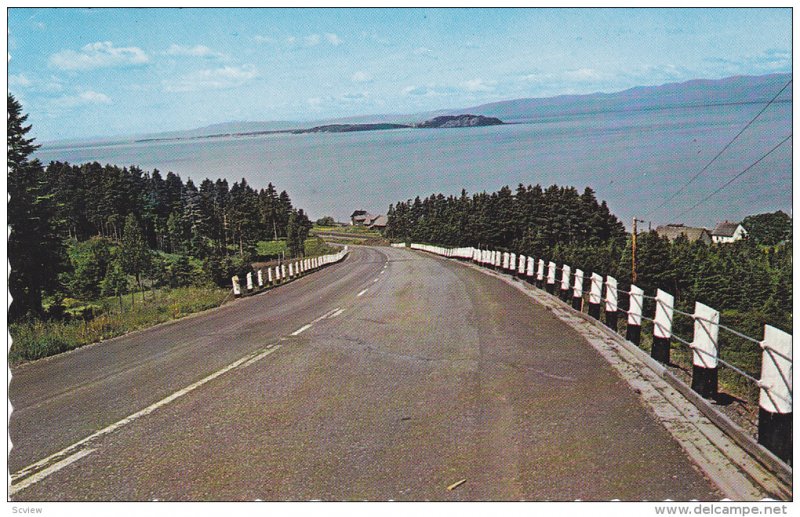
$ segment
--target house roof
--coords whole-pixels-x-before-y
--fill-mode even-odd
[[[736,231],[739,226],[739,223],[733,223],[726,221],[718,224],[715,228],[712,233],[712,235],[716,236],[727,237],[733,237]]]
[[[388,217],[385,215],[379,215],[373,220],[371,226],[384,227],[386,227],[388,223]]]
[[[710,235],[707,229],[703,228],[685,226],[681,224],[671,224],[667,225],[656,227],[656,233],[660,236],[665,236],[671,241],[675,240],[681,235],[685,235],[690,242],[693,242],[702,238],[704,234],[710,241]]]
[[[351,214],[351,218],[356,218],[354,217],[362,216],[367,214],[367,211],[363,210],[356,210]]]

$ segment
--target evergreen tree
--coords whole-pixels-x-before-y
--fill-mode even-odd
[[[120,260],[122,268],[125,272],[134,276],[139,289],[142,293],[142,298],[144,301],[144,291],[142,281],[142,274],[149,269],[152,260],[151,251],[148,247],[140,226],[138,222],[133,214],[129,214],[125,221],[124,230],[120,248]]]
[[[9,319],[14,321],[28,314],[42,315],[42,293],[58,289],[58,276],[64,256],[62,239],[59,234],[60,226],[53,197],[48,191],[48,183],[40,162],[29,157],[38,148],[33,139],[26,137],[32,127],[25,124],[28,115],[23,115],[21,105],[12,95],[8,95],[7,145],[8,151],[8,222],[10,229],[8,252],[10,265],[9,288],[13,301],[9,309]]]

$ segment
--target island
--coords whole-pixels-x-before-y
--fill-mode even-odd
[[[439,116],[421,123],[414,125],[418,128],[454,128],[471,127],[501,125],[505,123],[497,118],[478,115],[466,114],[453,116]]]
[[[315,133],[337,133],[363,131],[385,130],[392,129],[410,128],[412,126],[400,124],[386,123],[374,123],[372,124],[335,124],[319,126],[306,129],[299,129],[293,130],[290,132],[294,134]]]

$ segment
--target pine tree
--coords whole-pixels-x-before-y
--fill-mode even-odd
[[[30,155],[38,148],[33,139],[26,136],[31,129],[31,125],[25,125],[28,115],[23,115],[20,103],[13,96],[8,95],[7,145],[8,149],[8,222],[11,230],[8,242],[8,252],[11,269],[9,280],[9,291],[13,299],[9,312],[9,320],[16,320],[27,314],[42,315],[42,292],[55,290],[58,286],[58,275],[64,259],[63,243],[59,233],[60,227],[53,197],[48,191],[48,182],[39,160],[30,160]]]
[[[129,274],[134,275],[137,284],[144,300],[144,291],[142,281],[142,276],[144,272],[148,270],[151,260],[151,252],[144,238],[140,225],[133,214],[129,214],[125,221],[125,225],[120,248],[120,260],[124,271]]]

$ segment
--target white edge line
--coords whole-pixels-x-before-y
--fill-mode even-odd
[[[368,288],[363,290],[357,294],[357,297],[359,297],[366,293],[368,290]]]
[[[27,478],[17,484],[12,484],[9,489],[9,496],[14,494],[38,482],[52,474],[88,455],[94,452],[97,449],[85,449],[80,451]]]
[[[249,365],[279,349],[282,345],[276,345],[269,349],[255,354],[250,354],[194,383],[127,417],[102,429],[75,443],[30,465],[11,475],[12,482],[9,493],[14,493],[29,485],[39,481],[57,470],[50,470],[64,461],[60,461],[52,466],[34,474],[17,484],[14,484],[13,480],[26,476],[29,472],[34,471],[46,465],[55,459],[66,455],[92,440],[109,433],[126,425],[141,417],[146,415],[203,385],[231,370],[245,364]],[[79,452],[72,461],[80,459]],[[27,482],[35,477],[36,481]],[[67,459],[74,457],[70,455]]]
[[[296,336],[308,329],[312,327],[312,324],[307,324],[290,334],[292,336]]]

